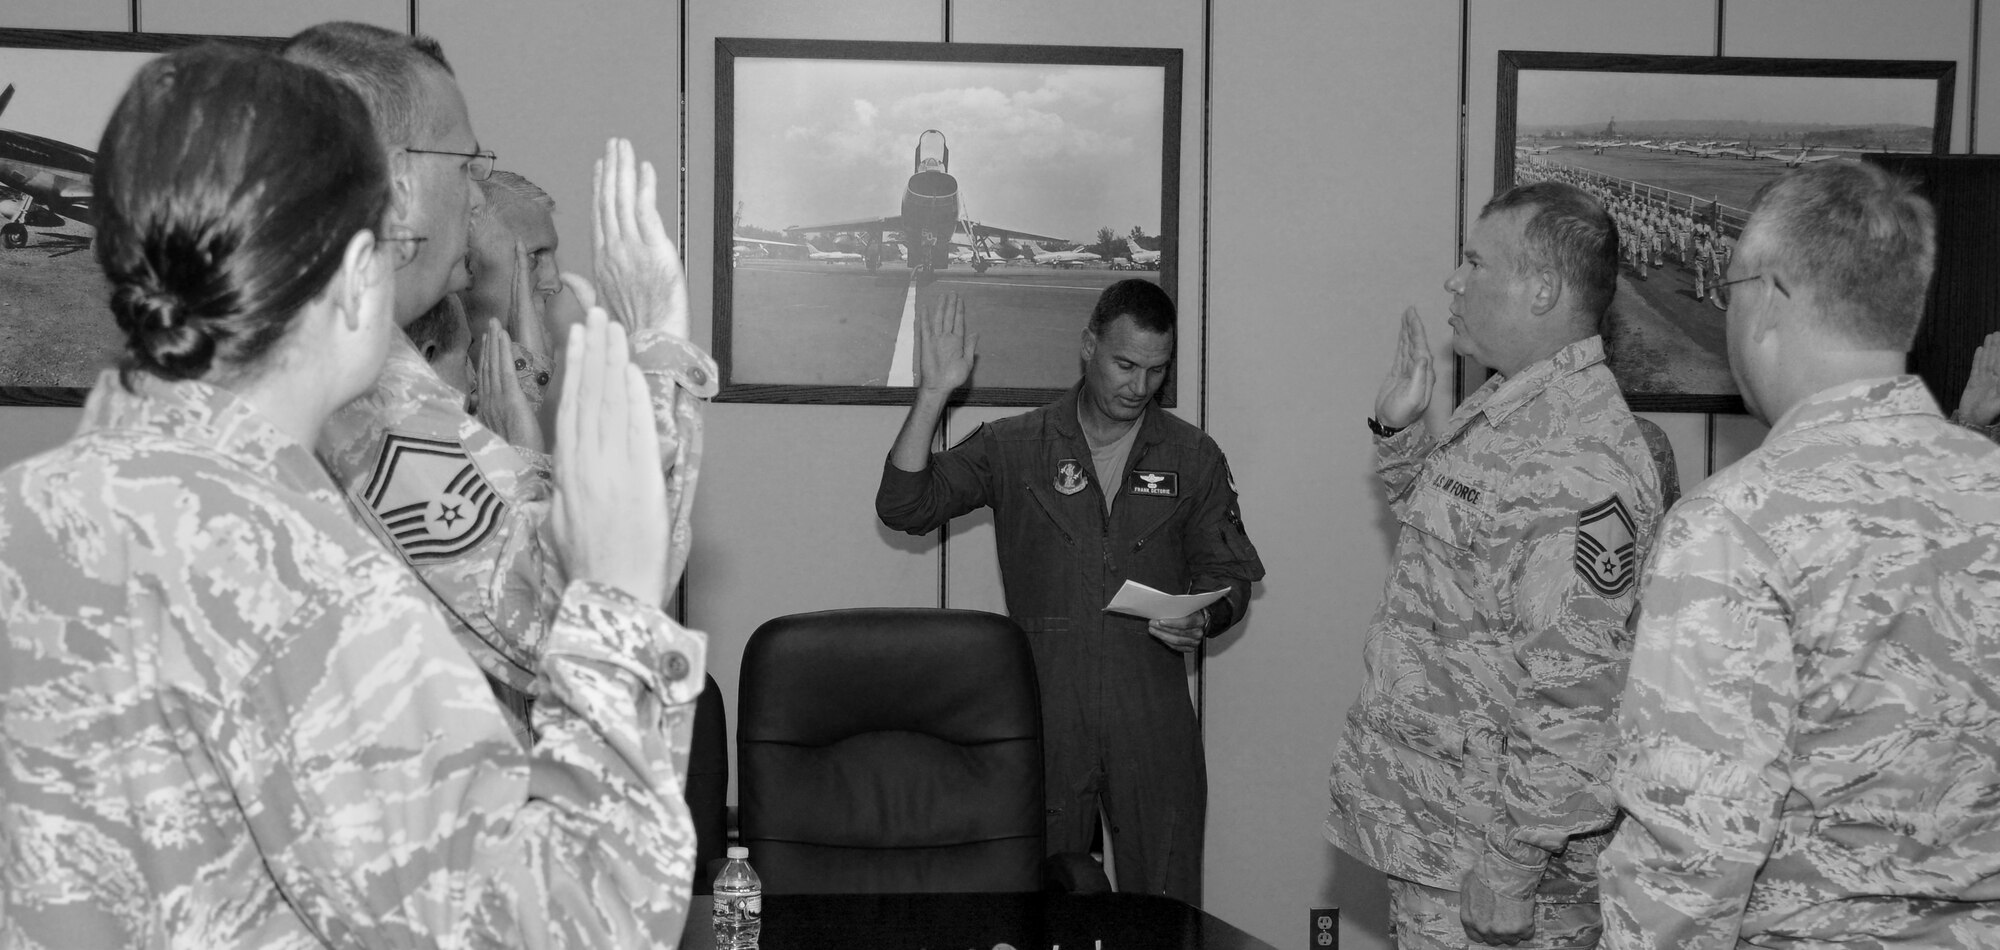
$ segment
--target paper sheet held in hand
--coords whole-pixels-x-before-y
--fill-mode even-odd
[[[1175,619],[1195,613],[1225,596],[1227,589],[1198,594],[1172,595],[1127,579],[1103,611],[1121,613],[1151,620]]]

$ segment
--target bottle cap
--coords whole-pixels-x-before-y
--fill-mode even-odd
[[[727,848],[726,853],[727,858],[733,860],[749,858],[749,848],[741,846],[732,846]]]

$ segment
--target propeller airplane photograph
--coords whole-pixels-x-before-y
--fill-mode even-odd
[[[92,179],[104,127],[131,77],[161,50],[200,41],[200,37],[0,30],[0,289],[0,404],[78,404],[101,371],[115,364],[124,338],[108,308],[109,289],[92,249],[98,234]]]
[[[92,225],[96,219],[91,209],[91,177],[95,164],[95,151],[53,139],[0,126],[0,188],[13,193],[0,199],[0,245],[9,250],[24,248],[29,244],[29,227],[60,228],[69,220]],[[17,90],[11,83],[0,90],[0,122],[5,122],[7,109]]]

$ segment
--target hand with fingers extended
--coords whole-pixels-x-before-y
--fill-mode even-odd
[[[938,296],[932,308],[918,315],[915,337],[914,384],[920,394],[942,397],[966,384],[975,365],[977,334],[967,332],[963,300],[955,293],[948,292]]]
[[[593,243],[598,289],[611,316],[631,330],[658,329],[685,339],[690,333],[690,321],[682,264],[657,208],[657,181],[653,164],[636,160],[630,140],[615,138],[608,140],[604,157],[597,162],[594,176]]]
[[[539,407],[546,397],[550,373],[551,351],[546,310],[548,296],[536,290],[533,267],[525,247],[518,240],[514,242],[513,274],[506,330],[514,344],[508,360],[520,377],[520,386],[532,406]],[[523,358],[527,365],[520,365]]]
[[[640,369],[632,363],[624,327],[610,321],[602,309],[591,308],[583,324],[572,328],[567,342],[554,450],[555,496],[552,518],[558,546],[570,576],[616,587],[655,607],[664,603],[671,528],[665,482],[648,390]]]
[[[2000,420],[2000,330],[1987,335],[1975,353],[1972,367],[1953,418],[1962,423],[1979,426],[1989,426]]]
[[[476,415],[480,422],[511,445],[537,452],[546,452],[546,445],[534,405],[522,387],[514,365],[511,340],[505,328],[496,320],[490,319],[488,327],[480,342],[481,351],[477,371],[478,398]]]
[[[1405,428],[1420,419],[1429,404],[1435,380],[1435,368],[1422,321],[1414,306],[1404,310],[1396,351],[1388,373],[1378,391],[1373,417],[1380,425],[1390,428]]]

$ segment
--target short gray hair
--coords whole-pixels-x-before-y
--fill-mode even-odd
[[[281,51],[284,58],[317,69],[356,91],[366,105],[384,149],[409,145],[426,137],[433,130],[419,126],[430,118],[423,106],[422,70],[436,68],[453,73],[438,42],[430,37],[401,34],[373,25],[351,22],[330,22],[308,28],[288,40]]]
[[[1544,268],[1552,270],[1563,280],[1565,292],[1575,298],[1578,310],[1597,323],[1599,333],[1616,290],[1619,247],[1617,229],[1601,201],[1578,187],[1553,180],[1514,186],[1491,199],[1482,207],[1479,217],[1520,209],[1527,213],[1514,265],[1524,276]]]
[[[1754,259],[1757,269],[1778,272],[1790,286],[1809,293],[1825,319],[1821,328],[1855,344],[1871,348],[1909,351],[1916,337],[1935,263],[1935,215],[1930,202],[1919,193],[1911,180],[1871,164],[1843,160],[1817,163],[1787,174],[1760,189],[1740,244],[1746,269]]]
[[[526,201],[553,215],[555,210],[555,200],[541,188],[518,173],[507,170],[495,169],[490,178],[478,183],[488,198],[500,193],[508,194]]]

